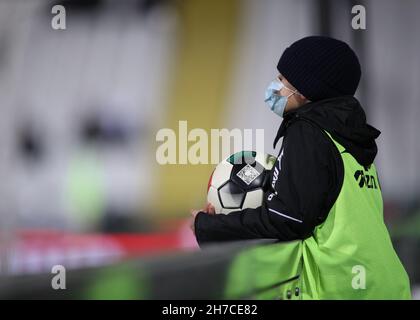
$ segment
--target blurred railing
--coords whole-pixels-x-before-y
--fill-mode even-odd
[[[67,270],[65,274],[65,289],[53,289],[52,282],[55,274],[17,275],[0,278],[0,299],[7,299],[300,299],[300,290],[298,285],[300,268],[299,262],[293,265],[287,258],[300,251],[300,241],[280,243],[269,240],[257,240],[209,246],[199,251],[165,253],[164,255],[143,257],[104,267]]]

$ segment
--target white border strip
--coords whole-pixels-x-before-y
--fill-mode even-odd
[[[269,211],[273,212],[279,215],[292,220],[300,223],[302,223],[304,222],[300,220],[289,216],[281,213],[273,209],[269,208]]]

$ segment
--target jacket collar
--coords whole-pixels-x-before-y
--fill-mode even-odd
[[[273,144],[274,150],[279,140],[279,139],[285,135],[287,128],[303,114],[310,111],[313,107],[314,103],[309,103],[291,111],[285,113],[283,119],[283,120],[279,128]]]

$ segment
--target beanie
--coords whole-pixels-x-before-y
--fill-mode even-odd
[[[277,66],[278,71],[303,95],[311,101],[315,101],[330,98],[347,95],[354,95],[357,89],[361,75],[361,69],[359,61],[355,53],[345,42],[325,36],[309,36],[295,42],[285,50],[280,59]]]

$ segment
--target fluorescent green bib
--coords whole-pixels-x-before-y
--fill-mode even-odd
[[[388,232],[383,220],[383,202],[375,166],[373,164],[368,168],[363,167],[338,143],[328,134],[340,153],[344,166],[344,179],[341,191],[326,220],[314,230],[313,236],[303,241],[302,253],[303,257],[302,273],[300,279],[303,299],[411,299],[409,280],[406,272],[393,248]]]
[[[383,220],[383,202],[375,165],[364,168],[338,143],[327,133],[339,151],[344,165],[344,177],[341,190],[324,223],[316,227],[312,236],[306,239],[260,246],[246,250],[237,256],[233,261],[227,278],[225,298],[250,297],[264,299],[411,299],[409,279],[393,247],[386,227]]]

